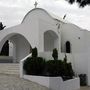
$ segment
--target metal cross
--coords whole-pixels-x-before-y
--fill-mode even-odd
[[[34,3],[35,8],[37,8],[38,3],[35,1],[35,5]]]

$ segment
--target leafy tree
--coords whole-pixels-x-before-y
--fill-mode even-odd
[[[75,2],[79,4],[80,7],[83,7],[87,5],[90,5],[90,0],[65,0],[67,1],[71,4],[75,3]]]
[[[0,23],[0,30],[3,30],[6,26],[3,25],[1,21]]]
[[[56,48],[54,49],[53,50],[52,56],[54,59],[55,60],[59,59],[58,58],[58,52]]]

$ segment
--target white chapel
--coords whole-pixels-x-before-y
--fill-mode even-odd
[[[54,48],[58,48],[57,49],[59,53],[59,58],[62,59],[63,59],[66,53],[69,62],[71,60],[74,71],[78,74],[87,74],[88,78],[88,85],[90,85],[90,32],[79,27],[69,22],[64,19],[57,17],[57,16],[50,13],[44,9],[40,8],[35,8],[31,10],[25,15],[25,16],[21,23],[21,24],[18,25],[10,28],[5,29],[0,31],[0,51],[1,51],[3,46],[8,39],[9,43],[9,57],[12,57],[12,61],[13,63],[17,63],[26,56],[30,53],[32,48],[37,47],[38,49],[39,55],[42,56],[47,59],[51,59],[52,58],[51,55],[53,53],[51,53]]]

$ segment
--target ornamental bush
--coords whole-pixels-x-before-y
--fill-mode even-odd
[[[55,56],[54,60],[45,61],[42,57],[38,57],[38,53],[37,48],[33,48],[35,49],[32,49],[32,57],[27,58],[24,62],[23,68],[26,74],[31,75],[35,75],[46,76],[50,76],[55,77],[53,76],[57,77],[55,76],[60,76],[64,79],[62,80],[72,79],[74,75],[74,74],[71,63],[69,63],[67,62],[67,58],[66,54],[65,57],[63,61],[62,60],[58,60],[57,58],[57,54],[56,57]]]
[[[47,71],[49,76],[62,76],[62,73],[63,69],[62,71],[63,67],[62,69],[63,65],[61,60],[50,60],[46,62]]]
[[[54,50],[53,48],[52,58],[53,56],[54,60],[58,60],[58,52],[56,48]]]
[[[45,60],[41,57],[35,57],[37,58],[29,57],[31,58],[26,58],[28,59],[24,61],[24,65],[23,68],[26,74],[31,75],[43,75],[45,68]]]
[[[67,55],[65,53],[64,62],[67,63]]]
[[[45,67],[45,61],[42,57],[38,57],[38,52],[36,47],[32,49],[32,57],[27,58],[24,62],[23,68],[26,74],[31,75],[42,75],[44,71]]]
[[[74,74],[71,63],[67,63],[63,62],[63,69],[64,73],[63,71],[63,77],[62,75],[63,80],[72,79],[74,75]]]
[[[32,49],[32,57],[38,57],[38,52],[36,47]]]
[[[64,61],[58,60],[50,60],[46,62],[47,70],[49,76],[60,76],[64,79],[62,80],[72,79],[74,75],[73,69],[72,68],[71,63],[65,63]]]

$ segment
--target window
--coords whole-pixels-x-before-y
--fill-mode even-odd
[[[71,49],[70,42],[68,40],[66,43],[66,53],[71,53]]]

